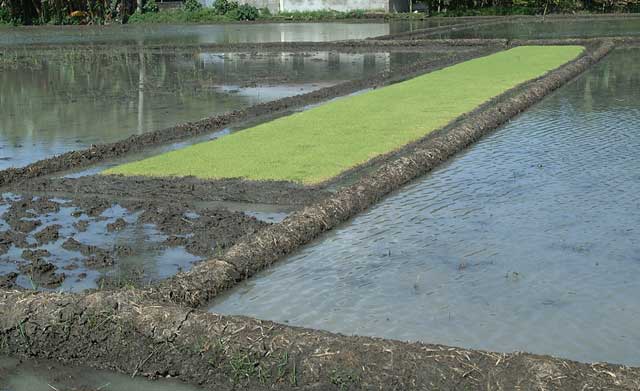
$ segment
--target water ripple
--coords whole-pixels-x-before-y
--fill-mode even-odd
[[[331,232],[274,268],[245,283],[212,305],[211,311],[248,315],[344,333],[441,343],[499,351],[531,351],[586,361],[608,361],[640,366],[640,307],[636,304],[640,293],[640,239],[640,110],[640,73],[636,65],[640,60],[640,50],[618,50],[599,65],[428,176],[413,183],[339,229]]]

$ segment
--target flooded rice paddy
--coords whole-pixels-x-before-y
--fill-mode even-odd
[[[112,43],[117,45],[134,43],[179,45],[180,44],[209,44],[283,42],[306,41],[316,42],[367,38],[420,29],[443,26],[460,23],[458,19],[449,18],[418,21],[402,21],[363,23],[273,23],[202,25],[161,25],[85,26],[0,28],[0,46],[18,46],[36,44],[95,44]]]
[[[493,38],[528,39],[578,38],[624,36],[640,36],[640,17],[630,17],[626,18],[613,20],[604,18],[598,19],[556,19],[550,18],[545,20],[541,18],[531,20],[508,23],[498,23],[475,28],[468,28],[437,34],[438,38],[476,38],[489,39]]]
[[[605,361],[640,366],[637,348],[640,344],[640,310],[637,305],[640,288],[636,277],[640,272],[640,121],[640,49],[619,49],[586,73],[426,177],[400,190],[360,216],[216,300],[209,309],[214,312],[244,315],[337,332],[443,344],[496,351],[527,351],[585,361]]]
[[[215,115],[290,96],[301,94],[349,80],[364,78],[383,71],[388,71],[434,55],[427,53],[393,53],[385,52],[352,54],[332,52],[221,53],[204,51],[148,50],[141,48],[114,48],[108,51],[100,50],[6,50],[0,60],[0,168],[21,167],[39,160],[69,151],[86,148],[92,145],[122,140],[129,136]]]
[[[98,391],[189,391],[198,390],[199,388],[168,380],[158,381],[150,381],[139,378],[134,379],[126,375],[80,367],[73,367],[60,364],[54,361],[39,360],[29,361],[20,361],[16,359],[0,356],[0,391],[37,391],[64,390],[87,391],[91,390]]]

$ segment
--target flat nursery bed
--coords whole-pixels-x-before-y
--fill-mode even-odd
[[[339,389],[637,389],[640,385],[640,370],[617,365],[583,363],[522,353],[503,354],[442,346],[339,335],[248,318],[211,314],[199,309],[213,298],[380,200],[386,195],[428,171],[586,70],[615,47],[614,41],[588,40],[519,42],[493,41],[427,41],[412,33],[411,40],[376,40],[335,44],[426,49],[437,47],[446,54],[364,80],[357,80],[227,114],[65,154],[0,172],[3,197],[0,206],[0,355],[39,357],[153,378],[173,377],[207,389]],[[150,157],[148,151],[234,126],[239,129],[226,136]],[[276,45],[265,45],[261,50],[282,50]]]
[[[524,46],[469,61],[386,87],[333,101],[308,110],[272,121],[223,138],[107,170],[104,174],[118,174],[144,176],[193,176],[205,179],[240,178],[255,180],[284,180],[316,185],[377,156],[391,152],[444,126],[457,117],[472,110],[493,97],[575,58],[584,49],[577,46]]]

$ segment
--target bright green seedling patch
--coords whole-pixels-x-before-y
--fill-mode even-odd
[[[310,184],[322,182],[380,155],[393,151],[446,125],[460,115],[469,112],[488,100],[524,82],[540,76],[577,57],[585,49],[580,46],[528,46],[519,47],[462,63],[403,82],[357,95],[341,98],[302,112],[283,117],[227,136],[107,170],[105,174],[116,174],[150,176],[194,176],[207,179],[235,178],[239,177],[254,180],[286,180]]]

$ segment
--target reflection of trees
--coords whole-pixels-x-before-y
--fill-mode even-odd
[[[617,49],[606,58],[583,75],[574,83],[567,87],[579,94],[582,99],[573,99],[571,102],[576,110],[586,112],[615,110],[638,110],[638,103],[640,99],[640,71],[637,65],[640,61],[640,49]]]
[[[154,111],[161,110],[166,114],[176,108],[191,107],[200,112],[193,118],[182,117],[177,113],[176,118],[179,122],[200,118],[207,113],[207,106],[214,113],[230,110],[245,105],[246,99],[238,96],[231,96],[215,90],[198,88],[200,77],[197,68],[187,72],[179,66],[180,58],[193,59],[191,54],[171,55],[138,51],[132,48],[109,52],[74,51],[51,52],[44,56],[33,56],[8,64],[3,64],[0,74],[0,135],[14,143],[35,139],[41,142],[60,138],[84,140],[88,137],[92,142],[121,139],[137,130],[170,126],[171,122],[159,123],[154,119]],[[140,100],[146,100],[144,105],[151,109],[143,112],[138,110]],[[140,88],[141,80],[145,86]]]

